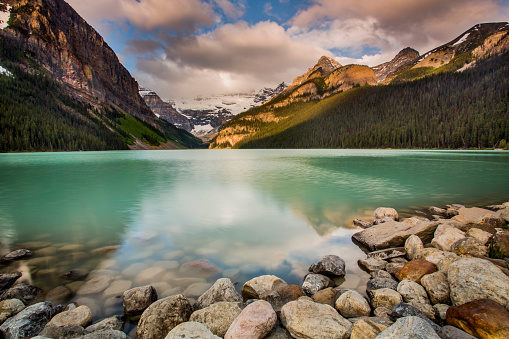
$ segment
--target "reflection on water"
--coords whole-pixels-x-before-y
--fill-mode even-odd
[[[23,246],[35,251],[34,257],[3,269],[23,271],[25,280],[44,289],[45,293],[58,286],[66,286],[70,292],[60,296],[62,302],[73,300],[89,305],[97,318],[121,312],[121,299],[114,297],[130,287],[153,284],[161,297],[181,292],[192,299],[197,297],[219,277],[228,277],[241,284],[255,276],[268,273],[278,275],[289,283],[300,284],[310,264],[327,254],[337,254],[346,260],[348,275],[342,285],[363,292],[367,275],[359,270],[356,261],[364,255],[349,239],[355,231],[350,225],[353,218],[368,215],[378,206],[390,206],[406,211],[411,206],[443,205],[447,203],[488,204],[509,200],[508,153],[484,152],[307,150],[284,150],[252,151],[173,151],[38,154],[0,154],[0,233],[5,251]]]

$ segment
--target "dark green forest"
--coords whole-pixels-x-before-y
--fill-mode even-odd
[[[464,149],[473,148],[484,149],[506,147],[509,139],[509,52],[489,59],[478,61],[476,66],[461,72],[442,72],[413,81],[380,86],[365,86],[347,91],[321,101],[292,104],[274,111],[275,116],[285,118],[278,123],[263,123],[258,120],[250,121],[240,118],[268,111],[267,107],[262,106],[243,113],[226,125],[244,126],[249,129],[256,128],[258,132],[238,143],[234,148],[417,148]]]
[[[150,145],[157,147],[168,140],[183,148],[201,148],[205,147],[201,141],[189,133],[162,120],[158,121],[158,129],[122,111],[109,107],[99,110],[72,98],[66,94],[65,87],[46,75],[32,58],[15,48],[10,48],[6,41],[0,41],[0,64],[12,74],[0,74],[0,152],[72,151],[124,150],[135,143],[135,137]]]

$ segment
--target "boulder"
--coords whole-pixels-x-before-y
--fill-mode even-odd
[[[345,263],[343,259],[336,255],[327,255],[321,260],[317,264],[313,264],[309,267],[309,271],[316,274],[320,274],[328,276],[339,277],[343,277],[345,274]]]
[[[175,295],[157,301],[150,305],[142,314],[137,328],[136,335],[136,339],[160,339],[165,338],[169,331],[179,324],[188,321],[192,312],[192,308],[188,300],[183,295]]]
[[[112,316],[114,317],[107,318],[87,327],[86,327],[85,331],[86,333],[90,333],[99,331],[104,330],[113,330],[122,331],[124,327],[124,322],[121,318],[120,316]]]
[[[435,236],[431,242],[432,246],[443,251],[451,251],[451,245],[455,242],[466,237],[465,233],[457,228],[450,226],[440,225],[435,232]]]
[[[127,315],[135,315],[142,314],[144,310],[157,300],[158,296],[156,291],[153,287],[149,285],[149,286],[138,287],[125,291],[122,296],[124,313]]]
[[[449,283],[445,274],[439,271],[434,273],[423,276],[421,280],[421,284],[425,289],[429,297],[432,304],[450,304],[450,290]]]
[[[478,240],[481,244],[486,245],[493,234],[490,233],[477,228],[471,228],[466,232],[466,236],[474,238]]]
[[[13,316],[22,311],[25,307],[25,306],[21,300],[17,299],[6,299],[8,300],[1,301],[0,304],[0,324],[1,324],[8,318]]]
[[[440,339],[431,325],[426,321],[419,317],[410,316],[408,317],[400,318],[392,325],[380,333],[376,338],[379,339],[392,339],[396,338],[401,339]]]
[[[328,287],[333,287],[334,283],[331,279],[326,276],[319,274],[314,274],[310,273],[312,274],[308,274],[304,280],[302,287],[305,293],[309,296],[313,295],[320,290],[324,289]]]
[[[166,274],[167,272],[164,268],[155,266],[154,267],[150,267],[138,273],[134,279],[134,281],[135,285],[139,286],[148,285],[161,281]]]
[[[384,307],[388,309],[392,309],[399,303],[403,302],[403,299],[400,293],[391,289],[381,288],[382,289],[373,290],[372,293],[371,305],[374,308]]]
[[[324,304],[328,305],[332,307],[335,307],[336,300],[338,299],[338,291],[333,288],[330,287],[319,291],[312,296],[313,301],[317,303]]]
[[[15,272],[17,273],[7,274],[0,274],[0,292],[1,292],[9,288],[22,276],[21,272]]]
[[[67,324],[69,325],[57,326],[47,326],[40,332],[39,336],[55,339],[59,339],[80,338],[86,334],[83,327],[75,324]]]
[[[26,308],[14,316],[6,320],[0,327],[0,333],[3,332],[4,338],[9,339],[31,337],[38,335],[50,320],[52,318],[54,311],[50,302],[41,302]]]
[[[449,267],[452,263],[461,259],[461,257],[460,257],[455,254],[450,252],[446,252],[446,254],[443,259],[440,260],[437,264],[437,269],[441,272],[447,275],[447,272]]]
[[[434,321],[438,319],[438,314],[431,304],[427,303],[421,303],[413,301],[412,301],[408,303],[408,304],[418,309],[423,315],[426,318]],[[433,322],[434,329],[436,324],[434,323]]]
[[[242,289],[242,296],[246,299],[260,299],[264,300],[269,294],[287,285],[285,281],[273,275],[264,275],[262,276],[256,277],[250,280],[245,283]]]
[[[374,279],[370,279],[367,284],[366,287],[366,291],[367,295],[371,298],[373,298],[373,294],[372,292],[379,289],[386,288],[391,289],[395,291],[397,290],[398,282],[391,278],[376,278]]]
[[[407,232],[413,227],[411,224],[394,221],[390,221],[385,223],[374,226],[356,233],[351,237],[356,241],[367,247],[370,251],[374,251],[403,245],[407,237],[411,235]]]
[[[450,264],[448,271],[448,277],[451,293],[450,293],[452,302],[455,306],[479,299],[489,299],[497,302],[509,308],[509,279],[498,267],[486,260],[475,258],[464,258]]]
[[[111,297],[113,297],[122,296],[125,291],[131,288],[132,284],[133,283],[129,280],[114,280],[109,286],[109,287],[104,290],[102,296],[103,299],[107,299]]]
[[[22,283],[20,283],[13,286],[7,290],[0,296],[0,300],[14,299],[18,299],[22,301],[26,305],[32,303],[42,291],[42,290],[36,287]]]
[[[393,276],[388,272],[384,270],[378,270],[380,271],[375,271],[370,273],[370,277],[373,279],[379,278],[390,279],[394,280]]]
[[[264,338],[272,329],[276,323],[277,316],[271,305],[267,302],[263,300],[259,300],[248,305],[233,322],[224,336],[225,339],[241,338],[252,339]]]
[[[409,303],[416,302],[414,303],[430,304],[427,293],[423,287],[419,284],[409,280],[402,280],[398,285],[397,291],[398,291],[406,302]]]
[[[488,242],[489,250],[489,256],[492,258],[496,258],[501,259],[509,257],[509,230],[498,230]],[[507,210],[509,211],[509,207]]]
[[[236,291],[235,287],[229,278],[223,278],[216,281],[213,286],[209,288],[206,292],[199,297],[197,302],[194,307],[197,309],[201,309],[209,306],[217,302],[242,302],[242,296]]]
[[[414,257],[418,250],[424,248],[423,242],[422,241],[419,237],[415,235],[410,235],[405,242],[405,249],[409,260],[413,260]]]
[[[375,317],[383,317],[388,318],[389,314],[390,314],[391,310],[385,307],[379,307],[375,309],[374,309],[373,313]]]
[[[57,286],[57,287],[49,291],[46,295],[45,300],[48,301],[52,302],[52,304],[62,304],[67,301],[72,297],[72,293],[67,287],[63,286]]]
[[[290,302],[283,307],[281,313],[281,320],[284,326],[294,338],[304,338],[327,339],[331,338],[346,339],[350,337],[352,325],[349,321],[345,319],[333,308],[327,305],[316,303],[303,297],[298,300]]]
[[[421,311],[417,308],[416,307],[404,302],[400,302],[394,306],[389,314],[389,318],[394,321],[395,321],[400,318],[405,317],[413,316],[424,317]]]
[[[224,302],[220,301],[212,304],[209,306],[193,312],[190,318],[190,321],[198,322],[204,324],[215,336],[224,337],[227,331],[233,322],[242,311],[239,306],[239,303],[233,302]]]
[[[398,220],[399,219],[399,215],[397,211],[394,208],[380,207],[376,209],[374,213],[374,219],[382,219],[386,217],[390,218],[394,220]]]
[[[390,326],[392,323],[389,319],[377,317],[363,317],[355,322],[353,325],[351,334],[350,339],[374,339],[381,332]]]
[[[191,321],[189,322],[182,323],[173,328],[167,335],[164,339],[194,339],[198,338],[203,339],[221,339],[214,335],[207,327],[200,323]]]
[[[378,271],[379,270],[383,270],[387,264],[387,262],[383,260],[379,259],[371,258],[369,258],[364,260],[360,259],[358,260],[358,264],[360,268],[368,272]]]
[[[296,300],[304,295],[304,292],[301,286],[295,285],[287,285],[269,294],[266,299],[272,306],[275,311],[279,312],[284,305],[289,302]]]
[[[7,254],[0,259],[0,262],[7,262],[19,260],[24,259],[33,255],[33,252],[29,250],[25,249],[18,249]]]
[[[371,312],[371,309],[366,299],[356,291],[351,290],[342,294],[337,300],[335,304],[336,308],[343,317],[348,318],[360,317],[365,316],[369,316]]]
[[[75,309],[67,311],[62,312],[54,316],[51,320],[46,326],[53,326],[57,327],[67,325],[77,325],[82,327],[86,327],[87,325],[91,324],[92,320],[92,314],[90,310],[87,306],[80,306]]]
[[[447,326],[442,327],[437,333],[441,339],[475,339],[477,338],[461,330],[456,327],[447,325]]]
[[[446,317],[448,325],[453,325],[478,338],[487,338],[496,339],[509,338],[509,312],[505,307],[494,301],[486,299],[480,299],[457,306],[450,307],[447,311]]]
[[[424,275],[433,273],[437,271],[436,265],[430,262],[420,259],[416,259],[418,260],[413,260],[407,263],[396,275],[396,277],[399,281],[404,280],[410,280],[415,282],[420,283],[421,279]]]
[[[453,217],[452,219],[465,224],[469,228],[475,227],[491,233],[495,233],[495,228],[499,228],[505,226],[505,220],[492,211],[480,208],[475,207],[473,208],[460,208],[458,211],[459,214]]]
[[[474,238],[469,237],[458,240],[451,245],[451,251],[460,256],[488,256],[488,247],[484,245]]]

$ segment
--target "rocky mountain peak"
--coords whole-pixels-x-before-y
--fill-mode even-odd
[[[402,50],[390,61],[374,67],[372,68],[375,72],[378,82],[382,82],[391,76],[399,68],[411,63],[420,56],[419,52],[412,48],[408,47]]]

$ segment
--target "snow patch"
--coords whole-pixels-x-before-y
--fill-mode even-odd
[[[4,68],[5,67],[0,66],[0,75],[4,75],[10,77],[14,76],[13,75],[11,72]]]
[[[213,128],[210,124],[206,124],[208,125],[195,125],[194,128],[191,133],[196,134],[204,134],[209,132],[214,129]]]
[[[6,7],[6,12],[0,11],[0,30],[5,28],[8,27],[8,22],[10,18],[10,10],[12,7],[8,5]]]
[[[470,34],[471,33],[466,33],[462,38],[452,45],[453,46],[459,45],[460,44],[466,41],[466,40]]]

